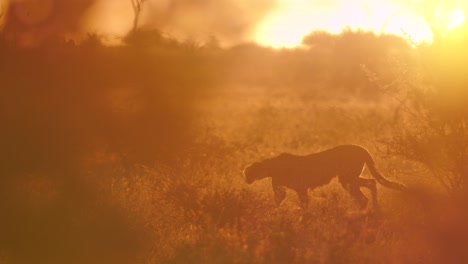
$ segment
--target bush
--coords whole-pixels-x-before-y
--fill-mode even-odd
[[[437,39],[435,43],[429,46],[423,45],[418,47],[420,62],[420,67],[416,69],[410,69],[404,65],[398,64],[396,80],[390,85],[380,86],[396,100],[398,107],[395,113],[395,127],[393,136],[386,141],[390,154],[399,155],[425,164],[446,190],[452,194],[458,195],[462,194],[467,195],[468,167],[468,106],[467,74],[464,69],[464,61],[459,58],[467,58],[468,54],[462,46],[466,45],[468,39],[450,35],[443,38]]]

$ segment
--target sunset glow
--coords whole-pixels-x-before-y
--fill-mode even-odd
[[[400,35],[409,34],[415,42],[430,42],[432,39],[432,33],[429,24],[422,15],[389,1],[357,2],[347,2],[341,1],[325,4],[314,1],[295,0],[289,1],[279,0],[277,5],[258,25],[255,32],[254,37],[256,41],[264,45],[276,47],[292,47],[300,45],[303,37],[311,32],[315,30],[324,30],[333,33],[338,33],[347,28],[355,30],[365,30],[372,31],[376,33],[384,33]],[[453,27],[462,23],[464,16],[460,9],[450,13],[449,27]]]
[[[203,8],[184,7],[177,11],[170,11],[168,1],[147,2],[145,9],[151,15],[145,16],[140,23],[153,26],[181,39],[197,37],[193,32],[201,32],[201,35],[210,35],[218,37],[220,42],[229,45],[234,45],[244,41],[253,41],[265,46],[280,47],[296,47],[301,45],[303,37],[317,30],[338,34],[345,29],[370,31],[379,34],[395,34],[406,38],[409,36],[415,43],[432,42],[433,36],[433,25],[444,31],[455,29],[464,23],[466,5],[459,2],[452,2],[448,4],[429,1],[423,3],[415,0],[411,1],[381,0],[368,1],[364,0],[354,1],[337,0],[333,1],[301,0],[271,0],[272,5],[267,7],[247,23],[241,15],[238,22],[233,18],[229,18],[230,23],[225,27],[217,23],[217,27],[210,26],[209,21],[219,21],[210,14],[202,12]],[[133,13],[129,1],[100,0],[96,2],[90,10],[83,26],[103,34],[108,33],[119,36],[127,33],[131,28]],[[254,7],[247,8],[243,0],[233,0],[244,13]],[[241,25],[245,28],[232,30],[236,25]],[[164,17],[168,18],[162,23]],[[214,8],[212,5],[206,8]],[[193,26],[187,27],[188,23]]]
[[[211,36],[216,37],[223,46],[230,46],[245,42],[256,42],[262,45],[278,48],[300,46],[304,37],[314,31],[324,31],[337,34],[346,29],[369,31],[379,34],[392,34],[411,38],[415,43],[432,42],[435,28],[443,32],[455,31],[465,24],[468,4],[457,0],[446,2],[435,0],[422,1],[414,0],[363,0],[351,1],[339,0],[329,1],[307,0],[263,0],[263,4],[253,5],[246,0],[224,0],[227,2],[208,1],[205,5],[176,4],[169,0],[147,0],[144,5],[139,22],[141,27],[158,29],[180,40],[193,39],[202,42]],[[129,0],[96,0],[91,1],[80,21],[80,28],[82,33],[92,32],[105,37],[104,42],[116,43],[115,39],[120,39],[131,30],[135,15]],[[22,24],[28,27],[43,25],[61,7],[56,0],[24,0],[16,2],[15,8],[8,11]],[[11,0],[0,0],[0,13],[5,13]],[[237,10],[238,15],[227,17],[233,9]],[[0,30],[2,27],[6,14],[0,17]]]
[[[106,34],[110,32],[112,36],[123,36],[131,30],[133,13],[130,1],[97,1],[90,9],[82,24],[83,28],[90,30],[99,34]]]
[[[31,263],[117,263],[251,263],[466,263],[468,239],[468,0],[0,0],[0,198],[0,264]]]
[[[452,29],[460,26],[464,23],[465,19],[465,15],[463,11],[460,9],[453,9],[453,10],[449,12],[447,20],[447,27],[448,29]]]

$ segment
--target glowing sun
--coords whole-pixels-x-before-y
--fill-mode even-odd
[[[346,29],[371,31],[377,34],[395,34],[404,37],[408,34],[417,42],[432,41],[433,35],[429,24],[422,15],[411,9],[406,10],[396,3],[387,0],[359,1],[323,1],[289,0],[277,0],[277,5],[258,25],[253,35],[255,41],[263,45],[275,47],[296,47],[301,45],[303,37],[314,31],[327,31],[331,33],[339,33]],[[457,9],[450,13],[450,20],[445,20],[444,24],[455,27],[463,23],[464,15],[462,11]]]
[[[460,9],[453,9],[448,13],[446,25],[449,30],[453,29],[462,25],[465,21],[465,13]]]

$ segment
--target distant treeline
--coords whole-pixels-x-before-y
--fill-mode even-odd
[[[81,43],[51,39],[42,42],[40,46],[24,48],[18,47],[10,40],[0,40],[1,64],[0,77],[2,81],[1,118],[5,125],[0,136],[5,155],[2,159],[2,168],[32,166],[67,164],[64,160],[94,150],[96,143],[102,148],[123,153],[134,162],[147,161],[169,155],[188,138],[185,133],[194,113],[190,106],[196,98],[216,86],[234,84],[301,87],[316,93],[335,93],[344,96],[374,97],[380,94],[363,69],[362,65],[375,72],[382,78],[392,79],[392,57],[409,63],[411,49],[404,39],[389,35],[378,36],[372,33],[346,31],[339,35],[332,35],[322,32],[313,33],[304,39],[305,48],[277,50],[246,43],[224,50],[215,43],[201,44],[194,42],[179,42],[164,36],[160,31],[145,32],[137,31],[124,38],[124,45],[109,47],[101,44],[97,36],[91,35]]]

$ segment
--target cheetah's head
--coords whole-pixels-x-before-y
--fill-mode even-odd
[[[260,162],[254,162],[254,163],[250,165],[244,170],[244,174],[246,177],[246,181],[248,184],[252,184],[255,180],[259,180],[264,178],[268,176],[268,171],[264,163]]]

